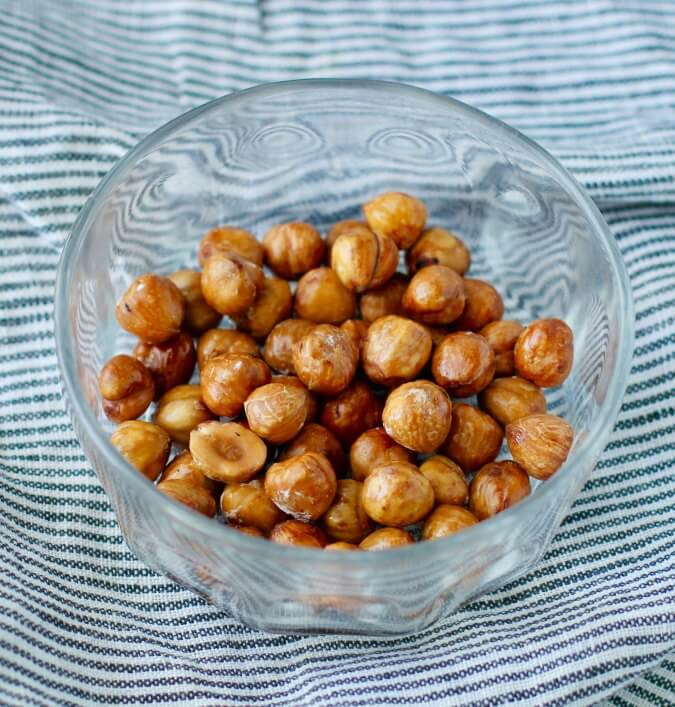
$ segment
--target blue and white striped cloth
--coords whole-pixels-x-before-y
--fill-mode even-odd
[[[675,7],[673,0],[241,0],[146,0],[0,0],[0,704],[171,703],[247,705],[542,704],[673,704],[675,697]],[[558,156],[596,198],[622,250],[635,293],[637,338],[634,363],[621,415],[605,453],[538,569],[517,583],[483,597],[418,636],[397,639],[268,636],[243,627],[139,563],[126,549],[107,501],[72,432],[60,397],[52,330],[52,294],[58,255],[76,214],[105,172],[146,132],[187,109],[219,95],[261,82],[311,76],[383,78],[416,84],[467,101],[518,127]]]

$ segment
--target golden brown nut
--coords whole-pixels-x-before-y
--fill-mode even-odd
[[[115,310],[116,318],[122,329],[136,336],[143,341],[154,343],[161,343],[179,333],[185,312],[185,301],[178,287],[168,278],[153,274],[145,274],[135,279],[120,299]]]
[[[376,383],[387,386],[393,386],[414,379],[424,367],[430,358],[432,347],[431,336],[424,326],[409,319],[395,315],[390,315],[378,319],[370,325],[363,350],[363,368],[369,379]]]
[[[204,422],[212,420],[215,416],[204,403],[201,389],[199,384],[176,386],[163,395],[158,402],[154,417],[154,422],[165,430],[174,442],[184,445],[188,444],[191,431]]]
[[[272,382],[256,389],[249,395],[244,404],[244,409],[250,428],[263,439],[275,444],[282,444],[294,438],[302,428],[306,420],[308,410],[309,398],[308,393],[298,386],[276,382]]]
[[[457,403],[453,409],[452,420],[449,433],[441,451],[466,471],[473,471],[494,460],[500,450],[503,438],[503,431],[497,422],[488,414],[470,405],[463,403]]]
[[[506,439],[513,459],[524,468],[529,475],[536,479],[543,480],[547,479],[555,473],[566,460],[573,442],[573,431],[571,426],[562,418],[549,414],[537,414],[522,418],[506,427]]]
[[[275,526],[272,530],[269,537],[270,541],[278,544],[316,548],[320,549],[328,544],[328,540],[322,530],[316,526],[297,520],[287,520]]]
[[[154,382],[150,371],[140,362],[131,356],[120,354],[111,358],[102,369],[99,378],[99,388],[102,398],[102,408],[107,417],[112,421],[117,423],[137,418],[144,413],[154,396]]]
[[[389,238],[375,234],[367,226],[358,226],[344,232],[334,243],[331,250],[331,266],[345,286],[351,291],[360,292],[383,285],[393,276],[398,265],[398,250],[394,242]]]
[[[419,199],[400,192],[388,192],[379,195],[363,206],[363,212],[369,226],[374,231],[380,235],[391,238],[399,249],[409,249],[419,237],[425,226],[427,215],[426,207]]]
[[[245,259],[257,265],[262,267],[264,251],[262,246],[255,236],[245,229],[229,226],[220,226],[207,232],[200,242],[198,253],[199,264],[203,267],[206,261],[214,255],[226,255],[233,254]]]
[[[376,530],[366,537],[359,545],[359,550],[373,551],[393,549],[414,544],[414,540],[410,533],[400,528],[383,527]]]
[[[456,236],[445,229],[438,227],[433,227],[424,231],[421,236],[408,252],[407,261],[409,272],[413,274],[425,267],[436,264],[447,266],[460,275],[464,275],[469,268],[471,261],[470,252],[464,243]]]
[[[270,532],[273,527],[284,520],[284,514],[278,509],[267,495],[260,482],[256,480],[247,483],[233,483],[226,486],[220,498],[220,505],[223,515],[231,525],[241,525],[253,527],[262,531],[266,534]]]
[[[213,517],[216,512],[216,503],[211,493],[203,487],[192,484],[189,480],[181,479],[171,479],[160,481],[157,486],[158,490],[168,496],[198,512],[209,517]]]
[[[155,396],[159,397],[167,390],[181,384],[187,383],[192,375],[195,366],[196,356],[192,336],[186,332],[182,332],[165,342],[158,344],[139,342],[134,349],[133,354],[152,374],[155,386]]]
[[[266,363],[259,358],[248,354],[241,354],[231,353],[209,359],[205,364],[201,373],[201,384],[202,398],[209,409],[218,416],[235,417],[241,413],[245,401],[253,391],[271,381],[271,373]]]
[[[324,550],[335,551],[348,551],[359,550],[359,547],[351,543],[339,541],[337,542],[330,543],[324,547]]]
[[[355,374],[358,361],[358,351],[347,334],[338,327],[328,324],[321,324],[301,338],[296,344],[293,351],[293,362],[296,373],[309,390],[328,395],[335,395],[347,388]]]
[[[412,452],[398,444],[386,433],[382,427],[378,427],[364,431],[354,442],[351,447],[349,456],[352,478],[362,482],[372,471],[380,465],[392,462],[412,462],[414,457]]]
[[[331,431],[321,425],[314,423],[307,423],[300,432],[281,452],[279,459],[283,460],[310,452],[320,453],[327,457],[337,474],[341,474],[345,467],[345,456],[340,441]]]
[[[208,305],[204,298],[201,287],[201,273],[193,270],[179,270],[170,275],[169,279],[180,289],[185,301],[185,313],[182,326],[191,333],[198,336],[207,330],[217,326],[223,316]]]
[[[265,534],[259,529],[252,526],[236,525],[229,526],[237,531],[251,536],[264,538]]]
[[[447,437],[452,417],[452,404],[446,392],[440,387],[428,381],[420,380],[404,384],[393,390],[387,398],[382,416],[384,429],[390,437],[403,446],[416,452],[427,453],[435,451]]]
[[[448,329],[444,328],[424,326],[430,335],[432,340],[432,344],[434,348],[439,345],[446,336],[450,333]]]
[[[261,268],[253,263],[233,254],[226,255],[217,253],[213,255],[205,262],[201,277],[201,285],[204,298],[209,305],[221,314],[231,316],[243,315],[249,308],[254,303],[258,289],[262,289],[264,282],[264,276]]]
[[[263,352],[264,359],[270,367],[284,374],[294,374],[292,355],[294,345],[306,334],[313,330],[315,323],[300,319],[285,319],[274,326],[266,339]]]
[[[365,430],[375,427],[381,423],[382,406],[381,402],[366,383],[359,381],[354,383],[337,397],[326,400],[320,418],[321,423],[338,437],[344,444],[349,445]]]
[[[530,324],[519,336],[514,349],[514,361],[516,370],[520,376],[543,388],[559,386],[565,381],[572,367],[573,359],[573,334],[568,325],[560,319],[541,319]]]
[[[478,331],[491,322],[502,318],[504,311],[504,304],[501,297],[495,288],[487,282],[477,279],[465,278],[464,283],[466,301],[464,309],[461,315],[454,323],[454,328],[458,331]]]
[[[471,481],[469,507],[472,513],[480,520],[491,517],[511,507],[530,494],[530,481],[526,472],[517,464],[511,461],[502,461],[490,463],[482,467]]]
[[[377,522],[388,526],[401,527],[418,522],[430,512],[434,504],[434,494],[432,486],[425,476],[412,464],[405,462],[391,462],[379,466],[370,473],[363,483],[362,494],[362,504],[368,516]]]
[[[270,268],[281,277],[288,279],[295,279],[310,270],[319,266],[323,260],[325,245],[318,231],[309,224],[298,222],[275,225],[268,231],[263,240],[266,261]]]
[[[434,490],[436,504],[446,504],[462,506],[467,504],[469,496],[469,487],[462,469],[453,461],[443,455],[436,455],[429,458],[419,467],[421,472],[430,482]]]
[[[153,481],[160,475],[167,461],[171,448],[171,442],[166,432],[158,426],[148,422],[133,420],[123,422],[116,428],[111,437],[111,441],[126,460],[147,478]]]
[[[308,395],[308,409],[306,421],[311,422],[317,419],[319,414],[319,401],[318,396],[307,389],[307,388],[297,376],[287,376],[277,375],[272,378],[272,382],[279,383],[283,383],[287,385],[291,385],[302,388]]]
[[[475,524],[479,521],[471,512],[460,506],[456,506],[444,504],[438,506],[431,514],[426,521],[423,527],[422,536],[422,540],[433,540],[448,536],[461,531]]]
[[[359,357],[361,355],[369,327],[369,323],[363,320],[357,319],[348,319],[339,326],[350,338],[359,352]]]
[[[226,483],[243,482],[251,480],[265,464],[268,449],[262,439],[241,424],[232,422],[222,423],[213,421],[204,423],[191,432],[189,441],[191,454],[195,462],[205,475],[212,479]]]
[[[495,369],[495,358],[492,349],[485,339],[479,335],[471,332],[456,332],[446,336],[436,348],[432,360],[432,372],[437,383],[447,389],[453,397],[469,397],[481,391],[493,380]]]
[[[199,368],[202,369],[207,361],[212,358],[226,354],[249,354],[253,356],[259,356],[260,352],[257,344],[250,335],[233,330],[219,329],[211,329],[203,334],[199,340],[197,348],[197,356]]]
[[[194,486],[201,486],[213,495],[217,494],[222,486],[213,480],[206,477],[195,463],[189,451],[185,450],[176,456],[168,466],[164,470],[162,476],[162,481],[165,481],[178,479],[185,480]]]
[[[295,316],[317,323],[328,323],[339,324],[348,319],[353,318],[356,310],[356,299],[354,293],[346,288],[332,269],[327,267],[321,267],[308,271],[298,282],[295,294]]]
[[[343,479],[338,481],[336,494],[332,504],[323,517],[323,527],[329,536],[336,540],[352,543],[358,543],[362,540],[374,529],[374,525],[364,510],[361,499],[362,488],[363,484],[352,479]]]
[[[273,464],[268,470],[265,476],[264,487],[267,494],[279,509],[295,518],[306,521],[318,520],[332,504],[337,488],[337,480],[331,464],[324,455],[313,452],[308,453]]]
[[[496,379],[479,394],[480,406],[503,426],[529,415],[546,413],[547,409],[546,399],[542,391],[537,386],[522,378],[516,377]]]
[[[450,268],[443,265],[429,265],[415,274],[411,280],[403,296],[402,303],[405,310],[409,315],[428,325],[446,325],[455,321],[461,314],[465,305],[464,282],[460,275]]]
[[[290,316],[293,308],[293,298],[288,282],[277,278],[266,278],[261,288],[258,289],[255,300],[244,314],[234,317],[239,330],[247,332],[256,340],[263,340],[270,332],[276,324]]]
[[[372,322],[381,317],[388,315],[398,315],[405,316],[402,303],[403,295],[408,285],[408,280],[401,273],[396,273],[387,283],[362,294],[359,301],[359,306],[363,319],[368,322]]]
[[[342,234],[351,230],[356,227],[367,227],[367,224],[363,221],[352,219],[346,219],[337,222],[330,228],[326,236],[325,240],[327,248],[330,250],[337,239]]]
[[[479,331],[479,334],[486,339],[494,351],[496,367],[495,376],[511,376],[514,372],[514,349],[515,343],[524,328],[519,322],[512,320],[497,320],[488,324]]]

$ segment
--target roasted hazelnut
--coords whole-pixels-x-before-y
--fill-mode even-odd
[[[198,366],[202,370],[207,360],[226,354],[249,354],[253,356],[258,356],[260,352],[257,344],[250,335],[233,330],[221,329],[211,329],[203,334],[198,341],[197,352]]]
[[[254,303],[258,289],[262,289],[264,282],[264,276],[261,268],[253,263],[233,254],[213,254],[204,264],[201,279],[202,292],[206,301],[210,306],[221,314],[231,316],[243,315]]]
[[[402,527],[418,522],[430,512],[434,504],[434,494],[432,486],[425,476],[412,464],[405,462],[391,462],[379,466],[370,473],[363,483],[362,494],[362,504],[368,516],[380,524],[396,527]]]
[[[420,380],[404,384],[393,390],[387,398],[382,416],[384,429],[390,437],[403,446],[416,452],[427,453],[435,451],[447,437],[452,417],[452,404],[446,392],[440,387],[428,381]]]
[[[297,520],[287,520],[275,526],[272,530],[269,537],[270,541],[278,544],[316,548],[320,549],[328,544],[328,540],[322,530],[316,526]]]
[[[367,224],[363,221],[352,219],[346,219],[335,223],[329,230],[326,236],[325,241],[327,248],[331,249],[333,245],[339,236],[356,228],[361,227],[367,227]]]
[[[391,239],[375,234],[367,226],[358,226],[344,232],[334,243],[331,250],[331,266],[345,286],[351,291],[362,292],[368,289],[381,286],[392,277],[398,265],[398,250],[395,244]]]
[[[229,526],[240,533],[246,534],[251,536],[264,538],[265,534],[257,528],[252,526],[236,525]]]
[[[555,473],[566,460],[573,442],[573,431],[571,426],[562,418],[549,414],[534,414],[520,419],[506,426],[506,440],[513,459],[532,477],[541,480],[547,479]]]
[[[349,319],[341,324],[340,327],[350,338],[359,352],[359,356],[361,355],[369,327],[369,323],[363,320],[357,319]]]
[[[170,436],[173,441],[180,444],[187,445],[192,430],[202,423],[214,419],[215,415],[211,412],[204,402],[200,385],[188,385],[176,386],[163,395],[158,402],[154,417],[154,422],[165,430]]]
[[[485,339],[479,335],[471,332],[456,332],[446,336],[435,349],[432,360],[432,372],[437,383],[447,389],[453,397],[469,397],[481,391],[493,380],[495,369],[495,357],[492,349]]]
[[[320,416],[321,423],[338,437],[344,444],[349,445],[365,430],[375,427],[381,423],[382,406],[381,402],[366,383],[358,381],[337,396],[326,401]]]
[[[190,433],[189,448],[194,461],[204,474],[212,479],[226,483],[243,482],[251,480],[265,464],[268,449],[262,439],[241,424],[232,422],[222,423],[214,421],[204,423]]]
[[[461,314],[465,305],[464,282],[460,275],[450,268],[443,265],[429,265],[415,274],[411,280],[403,296],[402,303],[405,310],[409,315],[428,325],[446,325],[455,321]]]
[[[287,319],[276,324],[267,337],[264,347],[263,354],[265,360],[271,368],[285,374],[291,374],[295,371],[292,358],[294,344],[313,329],[316,323],[301,319]]]
[[[166,432],[158,426],[148,422],[132,420],[123,422],[118,426],[111,436],[111,440],[113,444],[127,461],[147,478],[153,481],[160,475],[168,459],[171,447],[171,442]]]
[[[326,395],[335,395],[347,388],[355,374],[358,361],[358,351],[347,334],[338,327],[328,324],[321,324],[301,338],[293,348],[293,363],[297,375],[309,390]]]
[[[331,431],[321,425],[314,423],[307,423],[296,437],[282,450],[279,459],[284,460],[310,452],[322,453],[330,462],[337,474],[343,473],[345,466],[345,455],[339,440]]]
[[[384,527],[376,530],[366,537],[359,545],[359,549],[369,551],[387,550],[414,544],[414,539],[410,533],[400,528]]]
[[[424,461],[419,468],[421,473],[428,479],[434,490],[436,504],[446,504],[463,506],[467,503],[469,495],[469,487],[462,469],[453,461],[443,455],[436,455]]]
[[[115,312],[117,320],[122,329],[136,336],[143,341],[154,343],[164,342],[179,333],[184,316],[186,303],[178,287],[168,278],[153,274],[145,274],[135,279],[118,302]]]
[[[179,479],[184,480],[195,486],[200,486],[208,491],[213,495],[217,494],[221,485],[204,475],[203,473],[195,463],[190,452],[186,450],[177,455],[165,469],[162,475],[162,481],[175,480]]]
[[[423,527],[422,534],[422,540],[434,540],[448,536],[463,530],[476,524],[478,520],[471,512],[461,506],[457,506],[442,504],[437,507],[427,519]]]
[[[530,481],[526,472],[517,464],[511,461],[502,461],[490,463],[482,467],[471,481],[470,490],[469,507],[472,513],[480,520],[491,517],[511,507],[530,494]]]
[[[519,322],[512,320],[497,320],[488,324],[479,331],[479,334],[486,339],[494,351],[496,367],[495,376],[511,376],[514,372],[514,348],[516,340],[524,328]]]
[[[266,278],[261,288],[258,289],[256,297],[253,303],[243,315],[233,317],[240,331],[248,332],[255,340],[264,340],[276,324],[290,316],[293,308],[293,298],[288,282],[277,278]]]
[[[323,517],[323,526],[328,535],[336,540],[354,543],[360,542],[374,529],[374,525],[364,510],[361,499],[362,488],[363,484],[352,479],[343,479],[338,481],[336,494],[332,504]]]
[[[207,304],[201,288],[201,273],[193,270],[179,270],[168,277],[180,289],[185,301],[185,313],[182,326],[191,333],[197,336],[219,324],[222,315]]]
[[[187,383],[191,377],[195,366],[196,357],[194,343],[191,335],[186,332],[182,332],[165,342],[157,344],[139,342],[134,349],[134,357],[142,363],[152,374],[155,386],[155,395],[160,396],[167,390],[181,384]]]
[[[497,422],[488,414],[470,405],[463,403],[459,403],[454,406],[449,434],[443,446],[443,452],[461,467],[465,471],[473,471],[494,460],[500,450],[503,438],[503,431]]]
[[[426,329],[430,335],[432,340],[432,345],[434,348],[439,345],[446,336],[450,333],[448,329],[436,327],[432,327],[426,326]]]
[[[265,236],[263,240],[266,261],[270,268],[281,277],[288,279],[295,279],[310,270],[319,266],[324,258],[325,245],[318,231],[309,224],[298,222],[275,225]]]
[[[380,235],[391,238],[399,249],[409,249],[419,237],[423,231],[427,216],[427,209],[419,199],[400,192],[388,192],[379,195],[363,206],[363,213],[370,228]]]
[[[220,498],[220,506],[224,517],[230,524],[254,527],[266,534],[270,532],[273,527],[284,520],[284,514],[278,509],[267,495],[260,481],[255,480],[248,483],[233,483],[226,486]]]
[[[209,517],[213,517],[216,512],[216,503],[211,493],[203,487],[195,485],[184,479],[171,479],[159,481],[157,488],[159,491],[179,502],[189,507],[193,510]]]
[[[267,364],[259,358],[248,354],[241,354],[231,353],[209,359],[205,364],[201,372],[201,384],[202,398],[210,410],[218,416],[235,417],[241,413],[245,401],[254,390],[270,382],[271,374]]]
[[[478,331],[491,322],[502,318],[504,311],[504,304],[501,297],[495,288],[483,280],[464,278],[464,288],[466,300],[464,309],[461,315],[453,324],[456,331]]]
[[[470,266],[471,260],[470,252],[464,243],[456,236],[449,231],[439,227],[433,227],[424,231],[421,236],[408,252],[407,257],[407,263],[410,273],[414,274],[419,270],[428,266],[437,264],[446,266],[463,276]]]
[[[518,377],[511,377],[507,378],[497,378],[479,394],[479,402],[486,411],[503,426],[529,415],[546,413],[547,409],[546,399],[540,388],[526,380]]]
[[[245,414],[251,429],[262,438],[274,444],[282,444],[294,438],[305,424],[308,408],[308,393],[298,386],[276,382],[272,382],[256,389],[249,395],[244,404]]]
[[[514,357],[515,369],[520,376],[543,388],[559,386],[565,381],[572,367],[573,359],[573,334],[568,325],[560,319],[542,319],[534,322],[525,328],[518,338],[514,350]]]
[[[327,267],[320,267],[306,273],[298,282],[295,294],[295,316],[317,323],[330,323],[337,324],[354,317],[356,306],[355,294],[346,288],[332,269]]]
[[[412,462],[414,457],[412,452],[398,444],[386,433],[382,427],[378,427],[364,431],[352,444],[349,455],[352,479],[363,481],[372,471],[380,465],[392,462]]]
[[[324,547],[324,550],[335,551],[348,551],[359,550],[359,547],[351,543],[339,541],[337,542],[330,543]]]
[[[307,388],[297,376],[287,376],[277,375],[272,378],[272,382],[296,386],[302,388],[308,395],[308,409],[306,421],[311,422],[317,419],[319,414],[319,403],[318,396],[307,389]]]
[[[200,242],[198,253],[198,259],[201,266],[214,255],[225,255],[234,254],[259,266],[263,264],[264,249],[260,242],[248,231],[244,229],[230,226],[220,226],[207,232]]]
[[[337,488],[337,480],[331,464],[324,455],[312,452],[308,453],[273,464],[266,472],[264,484],[265,491],[279,509],[295,518],[306,521],[318,520],[332,504]]]
[[[404,294],[408,286],[408,281],[402,274],[397,273],[385,284],[362,294],[359,301],[360,314],[366,322],[373,322],[382,316],[393,315],[404,315],[402,300]]]
[[[394,386],[413,379],[417,376],[427,363],[431,354],[432,346],[431,336],[424,326],[409,319],[395,315],[388,315],[373,322],[369,327],[362,355],[364,370],[369,379],[376,383],[386,386]]]
[[[120,354],[111,358],[102,369],[99,378],[99,388],[102,398],[102,408],[107,417],[112,421],[117,423],[137,418],[144,413],[154,397],[154,382],[150,371],[140,362],[131,356]]]

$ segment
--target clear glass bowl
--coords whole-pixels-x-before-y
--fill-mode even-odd
[[[633,316],[627,277],[615,243],[597,210],[576,182],[541,148],[495,119],[453,100],[408,86],[370,81],[309,80],[262,86],[225,97],[180,116],[145,139],[115,166],[83,208],[63,252],[56,285],[56,343],[67,402],[78,438],[109,496],[128,546],[141,560],[250,625],[273,631],[396,634],[419,630],[477,594],[511,580],[535,566],[606,444],[623,396],[631,357]],[[402,190],[420,196],[429,207],[430,222],[453,229],[469,244],[473,255],[472,276],[490,279],[503,295],[509,315],[526,322],[539,316],[558,316],[570,323],[575,335],[575,366],[564,386],[548,395],[551,409],[567,418],[577,431],[574,447],[565,466],[518,506],[453,537],[380,553],[334,553],[280,546],[232,530],[217,521],[200,516],[160,493],[118,455],[108,439],[112,428],[102,415],[96,374],[111,355],[131,349],[131,342],[114,321],[114,304],[133,278],[149,270],[165,274],[196,264],[196,247],[202,232],[220,223],[237,224],[262,235],[274,222],[306,220],[323,230],[339,219],[357,216],[361,203],[384,190]]]

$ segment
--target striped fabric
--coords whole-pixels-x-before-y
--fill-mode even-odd
[[[675,698],[675,8],[673,0],[359,0],[193,0],[0,1],[0,704],[168,703],[266,705],[556,704],[604,701],[613,705],[672,704]],[[538,569],[524,579],[481,598],[418,636],[394,639],[268,636],[244,627],[142,565],[127,551],[105,496],[74,437],[60,396],[52,330],[52,293],[58,255],[78,211],[103,175],[143,134],[186,109],[224,93],[261,82],[308,76],[381,78],[417,84],[479,106],[518,127],[556,154],[596,198],[622,250],[634,289],[637,336],[634,363],[622,412],[604,455]]]

